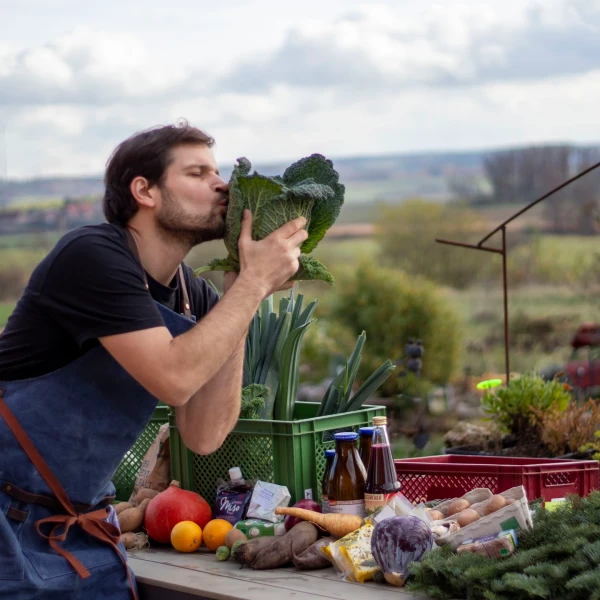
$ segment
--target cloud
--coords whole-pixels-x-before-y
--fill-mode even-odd
[[[429,12],[423,21],[404,20],[400,9],[395,11],[382,7],[367,7],[351,13],[332,23],[310,29],[297,28],[290,31],[281,47],[258,60],[248,61],[223,80],[224,87],[238,91],[263,89],[282,83],[297,87],[307,86],[315,88],[340,87],[353,90],[373,89],[401,91],[407,88],[420,86],[439,87],[480,85],[487,82],[529,80],[591,71],[600,68],[600,5],[586,0],[565,0],[559,3],[531,4],[518,21],[508,21],[485,6],[475,4],[458,8],[449,6],[439,7]]]
[[[184,79],[184,73],[174,65],[163,65],[151,56],[146,46],[134,36],[122,34],[110,34],[94,31],[86,27],[78,27],[74,31],[47,44],[19,52],[0,47],[0,105],[10,105],[14,106],[52,104],[101,105],[116,102],[133,102],[143,100],[157,101],[169,94]]]
[[[289,160],[317,151],[333,156],[434,149],[463,149],[550,140],[594,141],[595,101],[600,84],[600,0],[551,0],[525,5],[516,13],[495,12],[480,2],[450,10],[447,5],[423,10],[423,18],[406,17],[396,2],[390,6],[366,5],[332,20],[296,22],[271,50],[259,52],[245,40],[238,45],[241,58],[219,74],[218,47],[212,53],[202,45],[183,46],[169,56],[185,55],[185,64],[165,58],[170,41],[159,37],[106,32],[80,27],[52,41],[23,50],[0,41],[0,135],[5,125],[9,176],[100,173],[114,147],[133,132],[184,117],[217,138],[216,155],[221,163],[230,164],[242,154],[256,162]]]

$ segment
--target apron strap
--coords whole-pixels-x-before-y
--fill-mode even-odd
[[[192,317],[190,301],[182,264],[180,264],[177,271],[179,288],[180,290],[180,313],[191,319]],[[129,228],[124,227],[128,245],[140,265],[146,288],[149,289],[149,286],[146,273],[143,267],[136,242]]]
[[[49,540],[50,546],[68,561],[81,578],[88,578],[91,574],[85,567],[74,555],[58,545],[58,541],[64,541],[71,526],[76,523],[91,536],[110,545],[118,554],[126,569],[134,600],[138,600],[138,595],[127,564],[127,559],[117,546],[120,538],[120,531],[114,524],[106,522],[107,508],[101,509],[88,513],[77,513],[61,484],[49,468],[16,418],[3,399],[4,390],[0,388],[0,415],[5,421],[24,451],[38,471],[62,506],[67,514],[51,516],[40,520],[35,523],[39,535]],[[45,535],[40,528],[43,524],[50,524],[54,525],[49,535]],[[62,533],[57,533],[62,528]]]

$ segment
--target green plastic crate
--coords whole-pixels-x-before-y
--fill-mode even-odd
[[[112,480],[116,490],[116,500],[122,502],[128,501],[133,490],[139,469],[147,451],[158,435],[160,426],[169,421],[169,407],[165,405],[159,405],[155,410],[150,421],[141,435],[122,460]]]
[[[321,482],[325,467],[324,449],[335,448],[333,431],[357,431],[359,427],[370,425],[374,416],[386,416],[385,407],[375,406],[365,406],[359,411],[316,418],[319,403],[296,402],[295,421],[273,421],[240,419],[220,449],[208,456],[197,455],[184,446],[172,415],[170,434],[173,477],[181,482],[184,489],[196,491],[214,506],[216,499],[216,483],[218,478],[228,480],[228,469],[238,465],[246,479],[257,479],[287,486],[293,503],[307,496],[321,502]]]

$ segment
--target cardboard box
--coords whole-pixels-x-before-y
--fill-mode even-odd
[[[506,499],[514,499],[515,502],[491,514],[481,518],[477,521],[450,534],[436,539],[436,545],[449,545],[454,551],[465,540],[483,537],[496,534],[502,531],[528,529],[532,528],[533,524],[524,487],[517,486],[499,494]],[[488,499],[471,504],[472,509],[480,512]],[[452,516],[445,519],[432,522],[431,526],[445,523],[454,520]]]

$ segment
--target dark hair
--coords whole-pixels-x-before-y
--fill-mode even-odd
[[[140,206],[130,192],[130,184],[135,177],[145,177],[151,186],[160,184],[171,161],[171,149],[183,145],[203,144],[209,147],[214,146],[214,139],[203,131],[189,125],[185,120],[177,125],[161,126],[136,133],[117,146],[107,163],[104,180],[105,190],[103,201],[103,211],[108,223],[118,223],[125,225],[138,210]]]

